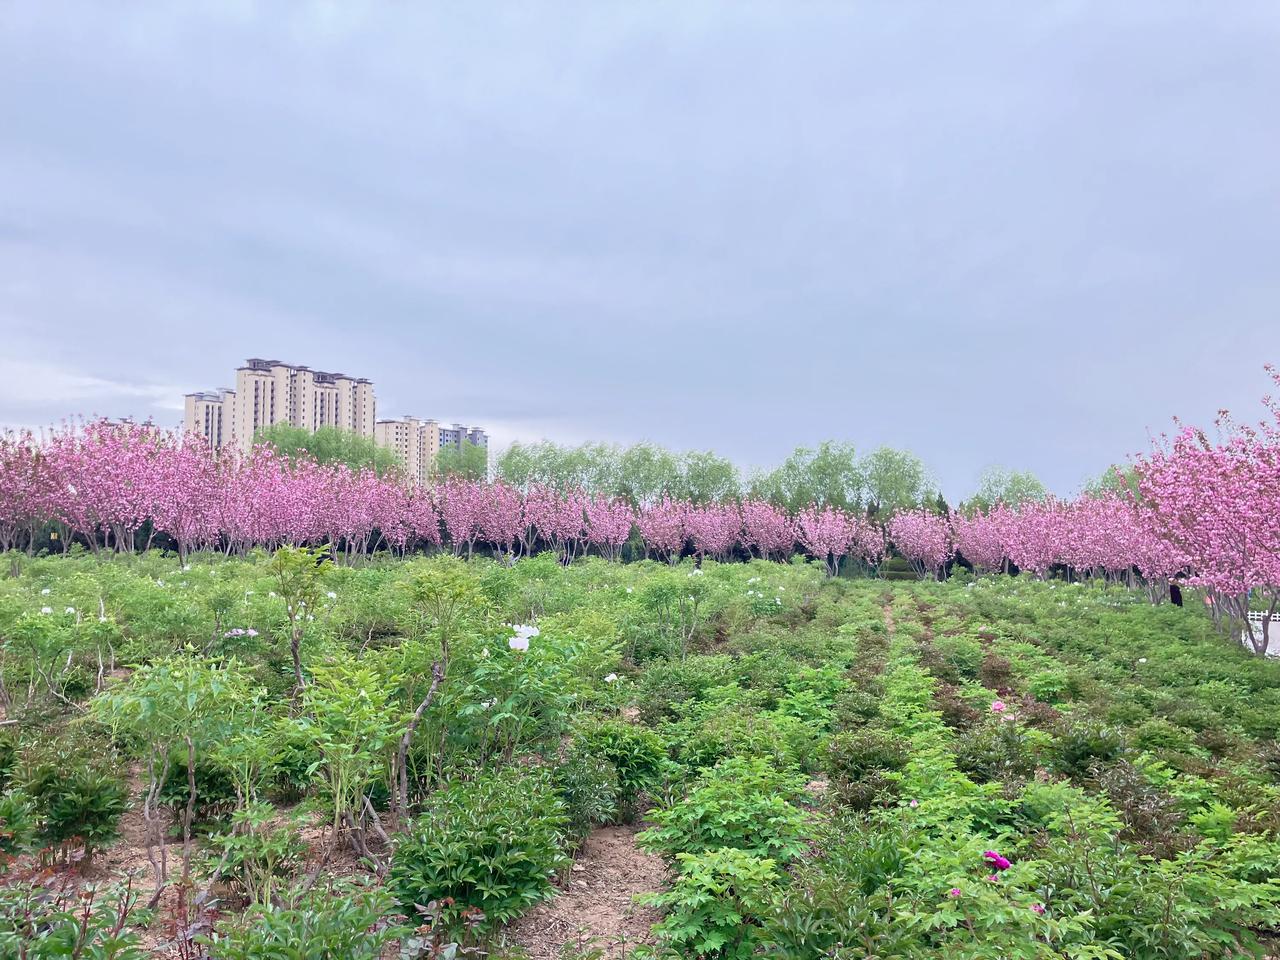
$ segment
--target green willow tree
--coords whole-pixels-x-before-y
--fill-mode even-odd
[[[393,450],[377,445],[373,439],[331,426],[321,427],[314,432],[286,424],[277,424],[255,431],[255,442],[270,443],[282,457],[292,461],[301,457],[310,458],[321,464],[342,463],[354,469],[374,469],[380,476],[400,467],[400,462]]]
[[[474,481],[486,480],[488,473],[488,453],[487,448],[465,440],[460,446],[447,446],[438,451],[434,472],[438,479],[460,479]]]
[[[1048,492],[1040,480],[1028,471],[1019,471],[993,466],[984,470],[979,479],[978,488],[974,495],[962,504],[962,509],[965,513],[986,512],[998,503],[1015,510],[1027,503],[1042,502],[1047,498]]]

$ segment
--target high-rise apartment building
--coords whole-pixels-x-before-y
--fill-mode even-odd
[[[409,416],[395,420],[376,421],[374,435],[377,443],[394,451],[399,458],[409,481],[425,485],[431,481],[440,450],[446,447],[461,449],[464,442],[469,442],[485,449],[487,457],[488,437],[484,430],[478,427],[467,427],[457,423],[447,427],[432,419],[424,420]]]
[[[184,399],[184,430],[189,433],[198,433],[216,450],[221,449],[229,440],[233,424],[235,392],[226,387],[215,391],[187,394]]]
[[[234,446],[245,452],[251,448],[255,431],[278,424],[287,424],[311,431],[323,426],[334,426],[364,436],[373,437],[375,420],[375,399],[372,381],[271,360],[250,357],[236,372],[236,388],[186,395],[184,429],[200,434],[216,449]]]

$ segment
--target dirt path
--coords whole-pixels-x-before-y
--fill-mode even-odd
[[[659,916],[655,908],[636,905],[634,895],[662,890],[664,884],[664,867],[660,858],[637,849],[634,838],[638,828],[629,826],[599,827],[589,835],[572,871],[557,895],[507,928],[507,940],[526,949],[531,960],[559,960],[563,945],[597,946],[607,958],[627,957],[635,946],[653,942],[649,929]]]

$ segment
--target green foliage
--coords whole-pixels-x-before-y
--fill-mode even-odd
[[[824,442],[815,449],[799,447],[781,464],[772,470],[753,477],[751,484],[752,495],[769,501],[794,513],[810,504],[847,510],[855,509],[863,505],[866,483],[864,471],[851,444]]]
[[[1125,748],[1124,737],[1119,729],[1088,719],[1080,719],[1063,723],[1056,734],[1053,744],[1053,757],[1056,768],[1071,777],[1079,778],[1085,775],[1093,765],[1106,763],[1119,759]]]
[[[1014,510],[1027,503],[1044,501],[1048,495],[1046,488],[1031,472],[1010,470],[998,466],[986,468],[980,476],[978,487],[974,495],[960,506],[965,513],[986,512],[999,503]]]
[[[955,748],[957,767],[978,782],[1011,781],[1033,774],[1036,764],[1035,746],[1026,727],[1019,723],[1005,721],[998,717],[973,727],[960,737]]]
[[[270,566],[277,590],[285,605],[285,612],[289,628],[288,635],[296,685],[299,689],[305,685],[301,661],[301,642],[309,624],[314,618],[314,612],[319,606],[319,601],[332,570],[328,546],[318,548],[282,546],[273,555]]]
[[[565,757],[554,769],[553,777],[557,792],[563,802],[567,821],[566,834],[576,847],[593,826],[611,822],[619,816],[620,787],[618,770],[609,760],[587,751],[580,742],[574,742],[568,749]]]
[[[636,837],[642,847],[674,858],[681,853],[699,853],[728,846],[784,864],[803,850],[804,815],[794,803],[802,794],[803,778],[777,769],[762,758],[730,758],[704,773],[684,795],[667,808],[650,811],[655,826]]]
[[[252,907],[241,917],[224,922],[204,941],[215,960],[263,960],[268,957],[286,960],[380,960],[386,947],[409,932],[396,922],[394,901],[384,889],[347,884],[316,888],[308,892],[291,894],[281,903],[266,903]]]
[[[832,736],[826,747],[826,770],[832,786],[841,802],[854,809],[865,809],[875,804],[891,801],[898,794],[898,782],[891,774],[903,769],[909,757],[909,744],[888,730],[868,726],[856,730],[841,732]]]
[[[332,824],[335,832],[341,829],[345,817],[349,826],[358,819],[366,791],[375,775],[382,771],[387,749],[403,725],[402,716],[392,703],[391,684],[370,667],[349,658],[315,666],[313,681],[303,692],[303,715],[296,720],[300,731],[319,757],[313,766],[322,779],[331,804]]]
[[[1150,606],[1122,586],[996,577],[944,583],[827,580],[810,564],[615,564],[593,559],[565,567],[552,556],[507,562],[376,558],[352,567],[323,563],[323,586],[283,596],[273,557],[72,555],[21,559],[15,576],[0,579],[0,664],[11,722],[0,733],[0,853],[10,855],[6,885],[33,874],[47,794],[82,767],[114,779],[141,773],[144,825],[175,857],[175,822],[156,813],[150,786],[185,820],[189,760],[196,780],[196,816],[218,815],[216,832],[193,835],[194,862],[208,872],[227,859],[213,893],[223,911],[212,956],[369,956],[400,911],[414,927],[446,913],[434,933],[398,931],[405,957],[480,935],[500,940],[497,917],[545,894],[565,849],[593,826],[656,805],[652,845],[676,868],[661,954],[696,954],[679,931],[712,931],[732,911],[720,949],[798,960],[901,957],[1185,960],[1259,955],[1258,936],[1275,929],[1280,855],[1280,664],[1239,653],[1199,607]],[[373,876],[393,858],[391,894],[416,877],[399,906],[366,890],[321,891],[305,901],[287,887],[298,871],[296,831],[339,809],[351,838],[364,830]],[[380,815],[402,730],[447,653],[449,671],[407,754],[412,787],[405,806]],[[536,623],[541,631],[524,653],[509,649],[507,623]],[[284,644],[298,627],[306,682],[297,691]],[[772,860],[759,888],[729,876]],[[464,911],[491,894],[504,902],[490,917]],[[995,872],[983,854],[998,849],[1011,866]],[[71,792],[76,804],[114,791],[95,788]],[[266,796],[294,808],[287,817],[262,804]],[[262,910],[237,918],[242,901],[259,901]]]
[[[618,813],[624,821],[633,820],[642,798],[653,795],[665,782],[670,772],[666,743],[660,735],[644,727],[617,720],[606,720],[584,725],[576,735],[582,751],[586,756],[593,756],[611,765],[616,771],[618,783]]]
[[[38,824],[34,800],[18,790],[10,790],[0,796],[0,874],[6,869],[9,861],[17,855],[30,849],[34,843]]]
[[[17,784],[23,793],[34,800],[38,825],[36,833],[36,842],[53,849],[66,859],[74,846],[83,845],[85,861],[91,861],[94,852],[118,837],[119,822],[126,808],[127,792],[118,769],[112,769],[110,758],[94,758],[60,740],[28,751],[24,757]]]
[[[551,876],[566,861],[561,848],[568,823],[563,804],[547,776],[537,773],[510,769],[480,775],[471,781],[455,781],[434,794],[396,847],[388,883],[407,914],[418,905],[438,904],[440,920],[447,928],[469,925],[483,930],[510,921],[551,894]]]
[[[435,477],[442,479],[453,478],[475,481],[484,480],[488,474],[488,448],[465,439],[460,446],[448,445],[443,447],[438,451],[434,468]]]
[[[254,435],[255,442],[270,443],[282,457],[291,461],[310,459],[322,464],[343,464],[354,469],[373,469],[381,476],[402,466],[392,448],[380,446],[371,438],[332,426],[322,426],[313,431],[285,424],[277,424],[269,427],[259,428]]]
[[[604,444],[587,444],[577,447],[566,447],[544,441],[533,444],[514,443],[496,459],[495,472],[499,478],[521,489],[537,484],[563,489],[579,489],[599,495],[624,497],[635,503],[653,502],[667,496],[700,504],[725,501],[740,496],[741,486],[737,468],[729,461],[710,452],[694,451],[674,453],[652,444],[642,443],[625,449]]]
[[[937,496],[936,484],[920,459],[909,452],[881,446],[861,461],[860,468],[864,478],[867,508],[870,513],[880,518],[885,518],[896,512],[930,504]]]
[[[910,916],[895,905],[897,880],[906,872],[906,857],[912,840],[898,819],[884,821],[862,817],[839,816],[823,826],[815,844],[823,852],[792,867],[792,883],[776,896],[762,924],[762,938],[770,955],[791,958],[826,956],[841,957],[865,956],[906,957],[921,954],[921,932],[911,929]]]
[[[648,897],[647,902],[662,908],[666,916],[653,928],[661,946],[675,956],[743,960],[758,955],[756,945],[759,919],[768,909],[777,880],[776,863],[741,850],[727,847],[677,855],[678,875],[670,890]]]
[[[148,914],[137,909],[137,894],[126,886],[76,888],[68,884],[52,886],[20,884],[0,887],[0,956],[23,960],[145,960],[150,954],[141,948],[139,935],[133,927],[146,921]]]
[[[275,809],[268,804],[253,802],[231,815],[227,831],[211,837],[211,845],[217,858],[217,879],[227,883],[254,904],[269,904],[281,881],[288,878],[301,865],[306,849],[295,824],[274,822]]]
[[[234,780],[224,767],[214,762],[213,758],[202,754],[197,756],[194,771],[196,787],[196,801],[193,820],[198,823],[208,823],[227,816],[236,808],[239,798]],[[189,802],[189,786],[185,748],[172,751],[168,774],[160,790],[158,800],[160,805],[169,808],[176,819]]]
[[[482,602],[480,586],[468,567],[461,559],[445,555],[440,555],[414,564],[408,590],[416,612],[423,619],[417,628],[433,630],[442,644],[447,644],[467,618],[475,614]]]

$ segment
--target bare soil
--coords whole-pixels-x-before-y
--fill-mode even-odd
[[[558,960],[565,945],[598,947],[606,958],[625,958],[637,945],[652,944],[651,926],[660,918],[656,908],[635,904],[635,895],[659,891],[665,886],[665,869],[661,858],[638,849],[634,839],[638,826],[608,826],[596,829],[588,836],[576,862],[553,899],[543,903],[507,928],[506,941],[524,948],[531,960]]]

